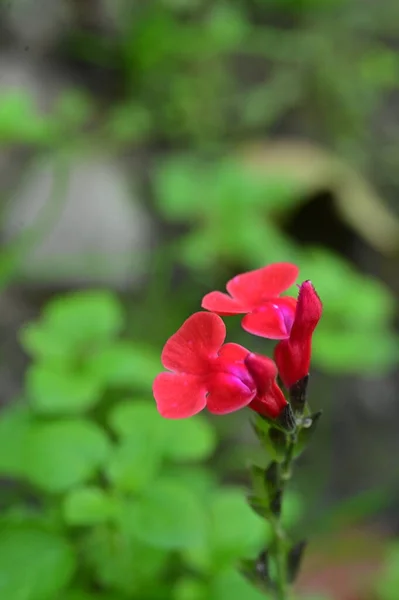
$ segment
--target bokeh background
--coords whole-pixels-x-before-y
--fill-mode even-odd
[[[259,454],[246,411],[223,418],[200,417],[179,424],[162,422],[155,412],[150,383],[161,367],[159,357],[164,342],[199,305],[204,292],[222,288],[234,274],[276,261],[291,261],[300,265],[302,279],[312,278],[326,309],[314,341],[310,404],[325,411],[311,447],[298,462],[296,477],[285,506],[285,518],[296,539],[311,538],[295,597],[310,600],[395,600],[399,599],[398,342],[399,246],[399,3],[391,0],[4,0],[0,1],[0,353],[0,475],[0,594],[8,600],[254,600],[268,597],[250,586],[234,571],[237,561],[265,546],[269,534],[244,504],[248,462],[266,460]],[[254,350],[270,354],[273,344],[241,332],[238,319],[230,318],[228,337]]]

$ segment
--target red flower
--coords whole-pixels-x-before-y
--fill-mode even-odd
[[[243,328],[250,333],[272,339],[283,339],[288,338],[294,317],[296,300],[290,297],[279,297],[281,293],[295,283],[299,272],[298,266],[288,263],[276,263],[265,267],[238,275],[229,281],[226,286],[228,294],[216,291],[209,293],[203,298],[202,307],[221,315],[229,315],[247,313],[242,322]]]
[[[274,357],[278,367],[279,374],[285,386],[289,388],[298,381],[304,378],[309,372],[311,356],[312,335],[322,315],[322,304],[311,282],[306,280],[300,287],[294,321],[290,333],[289,339],[280,341],[275,348]]]
[[[278,415],[287,403],[281,391],[276,384],[277,367],[271,359],[252,354],[242,346],[233,343],[223,344],[226,333],[225,325],[220,317],[213,313],[199,312],[189,317],[180,328],[166,343],[161,356],[163,366],[171,371],[161,373],[154,379],[153,392],[160,414],[167,418],[184,418],[194,415],[206,407],[213,414],[224,414],[233,412],[253,403],[252,408],[272,418]]]

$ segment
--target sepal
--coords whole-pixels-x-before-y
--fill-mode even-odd
[[[287,575],[289,583],[293,583],[298,575],[302,562],[303,557],[307,544],[307,540],[303,540],[292,546],[292,547],[288,553],[287,558]]]

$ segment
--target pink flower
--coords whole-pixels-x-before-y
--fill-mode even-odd
[[[233,343],[223,344],[226,334],[225,326],[221,318],[214,313],[198,312],[188,318],[176,333],[169,338],[164,347],[161,358],[163,366],[170,371],[161,373],[154,379],[153,392],[161,416],[174,419],[190,417],[206,407],[212,414],[226,414],[248,406],[271,418],[275,418],[287,404],[283,394],[275,382],[277,371],[276,366],[272,359],[249,353],[244,347]]]
[[[265,267],[238,275],[229,281],[226,286],[228,294],[214,291],[204,296],[202,303],[202,307],[223,316],[246,313],[242,321],[242,326],[248,332],[260,336],[272,339],[288,339],[294,316],[296,303],[296,299],[289,297],[280,297],[280,294],[293,285],[298,277],[299,270],[297,266],[289,263],[275,263]]]
[[[290,333],[289,338],[278,343],[275,348],[274,357],[277,364],[280,377],[286,387],[289,388],[308,374],[310,367],[312,343],[312,335],[322,315],[322,303],[313,286],[311,281],[305,281],[300,287],[295,316]]]

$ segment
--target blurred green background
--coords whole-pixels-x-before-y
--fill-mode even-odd
[[[218,419],[202,415],[185,422],[164,422],[155,411],[150,384],[161,368],[159,356],[164,342],[192,312],[199,309],[202,296],[239,272],[277,261],[292,261],[300,266],[302,279],[312,279],[326,308],[314,340],[311,405],[325,412],[311,449],[298,461],[296,478],[284,507],[284,519],[297,539],[311,538],[295,597],[305,600],[398,600],[399,576],[398,368],[399,224],[399,3],[389,0],[0,0],[0,353],[0,478],[0,597],[10,600],[255,600],[267,597],[249,585],[235,569],[240,559],[252,556],[267,544],[269,532],[245,504],[248,461],[262,461],[245,411]],[[238,319],[230,318],[228,338],[259,352],[271,353],[273,344],[242,332]]]

